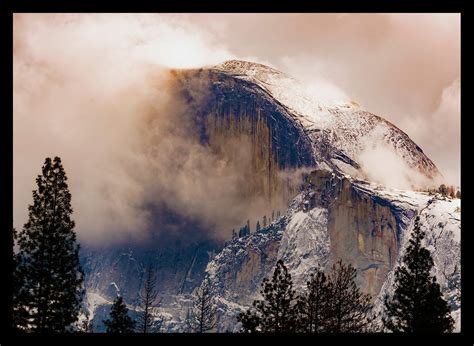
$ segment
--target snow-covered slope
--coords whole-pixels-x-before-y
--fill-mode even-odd
[[[367,150],[380,147],[394,154],[421,175],[412,184],[427,183],[420,178],[423,176],[431,178],[438,177],[440,174],[435,165],[408,136],[394,125],[382,118],[360,108],[356,102],[350,101],[320,102],[316,95],[310,94],[305,86],[294,79],[281,72],[264,65],[245,61],[231,60],[215,67],[215,70],[256,84],[264,90],[280,104],[284,106],[293,120],[301,125],[312,140],[315,155],[318,161],[326,161],[345,173],[353,175],[370,176],[370,172],[364,172],[364,164],[362,154]]]

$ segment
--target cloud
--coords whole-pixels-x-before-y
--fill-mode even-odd
[[[347,98],[355,101],[367,110],[385,118],[409,134],[414,141],[433,158],[441,172],[448,177],[460,176],[459,146],[459,140],[454,136],[442,142],[455,152],[444,150],[438,151],[438,139],[434,136],[425,136],[412,126],[414,122],[431,132],[436,131],[437,123],[431,123],[432,117],[438,107],[443,90],[460,78],[460,14],[421,14],[294,14],[228,14],[216,15],[204,14],[182,15],[191,23],[204,30],[214,33],[216,42],[223,43],[232,54],[239,56],[253,56],[258,60],[262,60],[310,85],[314,85],[321,98]],[[444,130],[450,133],[458,131],[459,111],[445,114]]]
[[[188,90],[191,101],[183,98],[169,67],[193,67],[218,63],[233,56],[213,43],[212,35],[198,31],[171,16],[139,15],[20,15],[14,16],[14,223],[19,230],[27,218],[27,206],[32,202],[31,191],[35,188],[34,181],[46,156],[61,156],[68,176],[79,240],[87,244],[110,244],[148,239],[150,235],[185,232],[190,236],[198,230],[207,233],[202,235],[218,240],[229,239],[232,227],[241,227],[248,218],[253,223],[274,207],[284,207],[285,201],[278,197],[271,203],[262,196],[242,192],[249,179],[251,159],[248,140],[244,138],[228,138],[224,155],[200,142],[191,114],[207,95],[207,83],[195,80]],[[294,179],[295,174],[288,171],[283,179]],[[229,151],[235,159],[229,160]]]
[[[254,220],[266,213],[267,204],[258,198],[252,200],[242,196],[239,187],[247,176],[239,174],[241,168],[249,164],[245,140],[228,145],[241,149],[234,154],[240,157],[241,167],[197,142],[188,116],[191,105],[177,97],[167,69],[197,67],[216,64],[231,58],[251,60],[273,66],[301,80],[312,94],[321,99],[353,99],[402,128],[432,157],[446,177],[459,176],[459,143],[459,81],[459,46],[459,15],[432,15],[234,14],[14,14],[14,224],[19,229],[27,218],[27,205],[32,201],[31,190],[35,188],[34,181],[46,156],[61,156],[68,176],[80,241],[109,243],[147,239],[151,227],[168,224],[168,232],[174,228],[168,214],[156,212],[159,208],[185,214],[187,228],[197,227],[211,229],[211,237],[226,238],[224,234],[247,218]],[[196,85],[194,97],[206,97],[206,85]]]
[[[361,178],[393,188],[409,190],[436,186],[437,184],[417,170],[410,167],[406,161],[394,151],[392,146],[384,140],[384,135],[385,131],[383,127],[377,126],[368,135],[365,141],[364,146],[359,155],[358,160],[361,166],[364,175]]]
[[[401,126],[406,129],[407,133],[411,136],[418,139],[420,143],[430,143],[424,146],[424,151],[433,161],[437,166],[442,168],[441,172],[445,178],[444,182],[456,186],[460,186],[460,159],[461,161],[460,144],[461,119],[460,112],[460,80],[458,79],[444,88],[440,94],[437,108],[430,114],[423,116],[415,116],[410,119],[404,119]]]
[[[14,19],[14,220],[18,229],[27,219],[27,206],[31,201],[31,190],[35,188],[34,179],[39,172],[45,156],[62,156],[69,180],[80,238],[90,241],[119,241],[127,237],[143,239],[151,212],[142,206],[147,187],[142,178],[133,172],[146,170],[142,150],[141,123],[148,112],[164,110],[156,105],[169,103],[172,96],[166,88],[166,67],[187,67],[217,62],[229,56],[226,52],[209,45],[211,39],[165,16],[159,17],[151,15],[61,15],[15,14]]]

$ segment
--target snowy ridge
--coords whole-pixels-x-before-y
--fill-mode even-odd
[[[313,141],[315,156],[319,161],[324,160],[331,164],[338,170],[348,174],[364,176],[365,172],[361,171],[361,155],[363,151],[382,144],[399,157],[410,167],[428,178],[433,178],[441,175],[433,163],[413,141],[402,131],[384,119],[360,108],[355,101],[320,102],[316,95],[309,93],[306,87],[296,80],[277,70],[264,65],[245,61],[231,60],[214,67],[212,70],[223,72],[236,78],[248,81],[256,84],[287,109],[294,121],[300,124]],[[332,152],[330,156],[325,158],[328,144]]]
[[[238,78],[253,82],[261,87],[270,94],[276,100],[292,111],[295,120],[299,121],[308,130],[325,128],[330,126],[333,122],[333,114],[329,112],[329,109],[344,107],[351,108],[357,105],[354,103],[344,103],[324,104],[317,101],[313,95],[309,94],[299,82],[293,78],[279,71],[264,65],[245,61],[231,60],[215,67],[215,69],[229,73]]]

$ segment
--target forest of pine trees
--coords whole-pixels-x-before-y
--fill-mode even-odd
[[[271,218],[267,218],[266,214],[262,218],[262,222],[261,224],[259,219],[256,222],[255,232],[260,232],[262,228],[268,227],[267,226],[281,216],[280,211],[275,212],[273,209],[272,213]],[[232,229],[232,235],[231,239],[233,240],[249,235],[251,232],[250,224],[250,220],[247,220],[247,223],[236,232],[235,229]],[[276,214],[276,219],[275,217]]]
[[[292,278],[281,259],[277,264],[271,280],[264,279],[261,292],[263,299],[254,301],[253,306],[238,316],[238,320],[242,325],[242,332],[285,333],[291,332],[310,333],[332,333],[365,332],[374,328],[371,324],[375,317],[372,313],[372,306],[370,302],[370,296],[360,292],[355,283],[356,270],[350,265],[345,265],[340,261],[333,266],[329,276],[317,268],[307,283],[307,291],[298,295],[294,292]]]
[[[345,264],[341,261],[336,262],[327,274],[319,268],[315,269],[307,283],[306,291],[297,295],[293,288],[292,278],[282,260],[278,261],[271,280],[264,279],[261,292],[262,299],[256,300],[248,310],[239,314],[237,319],[241,324],[241,332],[280,333],[284,332],[317,333],[349,333],[372,332],[419,333],[443,333],[452,331],[454,324],[448,304],[443,298],[440,287],[430,272],[433,266],[433,260],[429,251],[420,244],[425,234],[420,228],[418,215],[415,220],[413,234],[401,265],[395,270],[395,290],[393,296],[385,298],[385,310],[382,317],[383,327],[376,322],[377,317],[373,311],[370,295],[362,293],[355,283],[357,270],[350,264]]]
[[[441,184],[438,188],[431,187],[423,189],[419,189],[418,191],[423,191],[427,192],[432,195],[435,194],[440,194],[442,197],[454,199],[455,198],[460,199],[461,197],[461,192],[459,187],[456,187],[452,185]]]
[[[385,297],[382,319],[384,330],[377,325],[370,296],[361,292],[355,282],[357,271],[352,265],[337,261],[327,273],[320,268],[314,268],[303,292],[295,292],[291,275],[281,259],[277,262],[272,277],[264,279],[261,285],[261,299],[255,300],[250,308],[238,316],[242,332],[279,333],[297,332],[302,333],[353,333],[383,331],[399,333],[436,333],[451,332],[454,326],[449,307],[434,276],[430,274],[434,264],[430,252],[421,244],[426,233],[421,230],[418,215],[414,221],[413,232],[400,266],[395,269],[394,295]],[[64,332],[92,332],[92,326],[88,318],[79,326],[78,319],[84,297],[82,268],[79,263],[79,245],[76,241],[75,224],[72,218],[71,194],[68,188],[66,174],[60,158],[56,156],[53,160],[46,158],[41,174],[36,178],[37,189],[33,191],[33,204],[29,206],[29,219],[20,232],[13,228],[13,246],[17,248],[13,258],[13,329],[19,332],[51,333]],[[160,331],[164,319],[156,311],[159,301],[156,286],[156,270],[149,264],[145,271],[137,309],[138,319],[133,319],[122,296],[117,296],[112,305],[108,319],[103,321],[108,333],[150,333]],[[193,307],[189,309],[182,328],[184,332],[202,333],[215,331],[218,321],[215,299],[211,284],[207,277],[195,291]],[[250,220],[237,233],[233,230],[233,239],[250,234]],[[441,186],[440,193],[451,196],[456,194],[448,188]],[[263,227],[274,220],[276,213],[272,212],[271,218],[263,217]],[[256,232],[261,230],[260,221],[256,222]],[[454,275],[460,275],[455,269]]]

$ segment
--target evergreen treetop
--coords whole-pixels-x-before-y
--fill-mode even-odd
[[[273,273],[272,280],[265,278],[262,284],[261,294],[264,300],[254,300],[253,307],[245,313],[239,315],[238,319],[242,324],[242,330],[246,332],[253,332],[257,331],[262,332],[280,333],[285,332],[294,332],[296,328],[297,309],[295,299],[295,292],[293,288],[293,283],[290,275],[282,260],[279,260]]]
[[[128,309],[125,304],[121,296],[117,296],[111,308],[110,314],[110,318],[103,321],[103,322],[106,327],[106,333],[133,333],[135,328],[135,322],[128,314]]]
[[[423,333],[432,332],[439,333],[453,331],[454,322],[450,314],[449,306],[442,296],[440,286],[436,281],[436,277],[429,274],[434,264],[429,250],[421,246],[426,232],[421,230],[419,216],[416,216],[414,225],[413,232],[406,251],[402,259],[402,264],[395,270],[395,290],[392,297],[386,296],[384,302],[386,315],[383,321],[386,328],[393,332],[414,333]]]
[[[59,156],[53,159],[47,158],[42,168],[42,173],[36,179],[37,189],[33,191],[33,204],[29,206],[29,218],[23,229],[16,237],[18,252],[13,259],[16,266],[14,273],[14,282],[16,289],[13,299],[15,328],[22,330],[44,333],[55,332],[63,332],[72,330],[72,324],[77,321],[83,294],[83,274],[79,261],[79,246],[76,242],[76,235],[74,229],[75,224],[71,217],[73,211],[71,204],[71,195],[68,188],[66,175]]]

